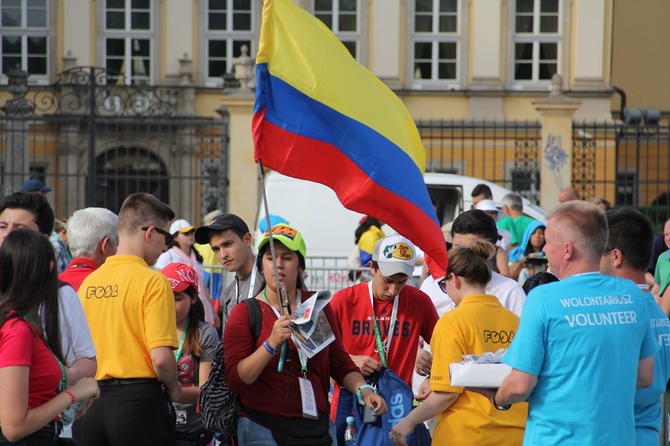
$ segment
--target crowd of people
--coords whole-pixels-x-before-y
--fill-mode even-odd
[[[502,197],[500,210],[484,183],[473,190],[473,209],[463,212],[443,228],[450,260],[444,277],[425,276],[418,288],[412,285],[416,267],[423,265],[423,254],[406,236],[385,234],[383,222],[366,215],[355,234],[355,270],[368,270],[352,277],[352,285],[331,295],[308,290],[304,281],[309,240],[283,219],[275,219],[255,243],[248,225],[239,216],[219,211],[207,215],[199,227],[176,215],[169,206],[148,193],[128,195],[118,213],[91,206],[57,221],[45,195],[51,190],[35,178],[0,202],[0,445],[179,445],[344,445],[348,424],[356,423],[360,445],[569,445],[573,444],[656,445],[666,416],[661,402],[670,376],[670,219],[657,237],[648,218],[632,208],[610,209],[607,200],[583,201],[572,187],[561,191],[559,205],[541,222],[523,215],[523,200],[516,193]],[[236,435],[232,439],[207,430],[199,409],[200,387],[208,380],[218,345],[223,346],[225,384],[238,398]],[[449,366],[467,356],[500,351],[511,371],[497,388],[452,385]],[[307,334],[299,325],[304,303],[318,301],[316,330]],[[234,278],[226,287],[209,266],[215,260]]]

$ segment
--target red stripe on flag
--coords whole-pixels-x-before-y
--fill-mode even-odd
[[[447,265],[444,236],[438,225],[415,204],[377,184],[334,145],[291,133],[263,119],[264,108],[254,115],[252,124],[255,143],[255,160],[261,158],[263,165],[286,175],[304,179],[324,184],[333,189],[344,206],[349,209],[373,216],[387,224],[419,246],[443,268]],[[424,228],[424,231],[407,233],[412,228]],[[398,172],[398,181],[402,181],[402,172]],[[409,215],[414,221],[407,221]]]

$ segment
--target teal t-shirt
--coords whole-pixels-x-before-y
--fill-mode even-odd
[[[518,245],[522,243],[524,233],[529,225],[535,220],[527,215],[522,215],[517,217],[511,217],[507,216],[497,222],[498,228],[504,229],[510,232],[511,236],[510,245]]]
[[[606,276],[595,272],[577,275],[535,288],[527,297],[518,331],[503,361],[513,368],[537,376],[537,383],[529,398],[529,411],[523,445],[555,445],[568,446],[605,444],[609,446],[629,446],[635,444],[635,420],[633,410],[639,361],[658,352],[658,344],[651,329],[650,318],[643,294],[632,281]]]
[[[658,258],[655,271],[654,278],[655,283],[660,285],[660,291],[662,292],[666,287],[670,281],[670,249],[663,252]]]
[[[662,414],[661,395],[666,391],[666,384],[670,378],[670,320],[656,302],[653,296],[649,293],[645,293],[645,300],[650,316],[650,325],[660,348],[654,358],[654,377],[652,386],[636,390],[635,400],[636,446],[658,445]]]

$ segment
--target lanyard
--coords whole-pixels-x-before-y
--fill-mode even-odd
[[[301,370],[305,376],[306,375],[307,369],[307,358],[305,354],[301,350],[297,342],[294,338],[295,334],[292,334],[292,339],[296,347],[301,365]],[[279,312],[269,301],[266,296],[265,289],[262,290],[262,296],[266,302],[272,309],[278,318],[282,317]],[[296,291],[296,301],[298,307],[301,303],[301,299],[300,295]]]
[[[187,321],[182,333],[179,343],[178,348],[175,352],[175,360],[178,362],[181,356],[185,340],[189,326],[189,322],[188,318]]]
[[[247,298],[251,298],[254,296],[253,292],[254,290],[255,280],[257,272],[256,263],[256,258],[254,258],[254,262],[252,268],[251,276],[250,277],[248,294]],[[236,304],[240,302],[239,283],[239,279],[237,275],[235,277],[235,283],[236,293],[235,291],[236,299]]]
[[[188,333],[188,325],[190,321],[186,318],[186,325],[184,326],[184,330],[182,330],[181,335],[181,339],[179,339],[179,347],[175,353],[174,351],[174,357],[175,361],[179,362],[179,358],[181,357],[181,351],[183,350],[184,346],[184,342],[186,339],[186,333]]]
[[[67,377],[65,367],[63,363],[56,356],[51,350],[47,343],[47,348],[51,351],[61,370],[61,377],[58,388],[58,392],[61,392],[67,388]],[[42,331],[35,321],[30,313],[26,313],[25,317],[38,331],[44,342],[46,343],[44,336],[42,335]]]
[[[394,331],[394,327],[397,320],[397,312],[399,303],[399,299],[397,295],[394,298],[392,313],[387,333],[387,340],[385,349],[381,339],[381,335],[378,320],[374,313],[374,298],[372,288],[372,281],[368,281],[368,288],[371,302],[372,314],[374,325],[375,338],[377,349],[382,364],[385,368],[387,366],[387,362],[386,358],[390,349],[390,347]]]

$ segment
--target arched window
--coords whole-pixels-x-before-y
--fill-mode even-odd
[[[101,154],[96,158],[97,176],[96,189],[87,193],[95,195],[95,206],[106,207],[117,214],[125,198],[132,193],[141,192],[151,193],[165,203],[169,203],[169,180],[167,170],[164,163],[153,153],[145,149],[137,147],[128,147],[120,146],[107,151]]]

